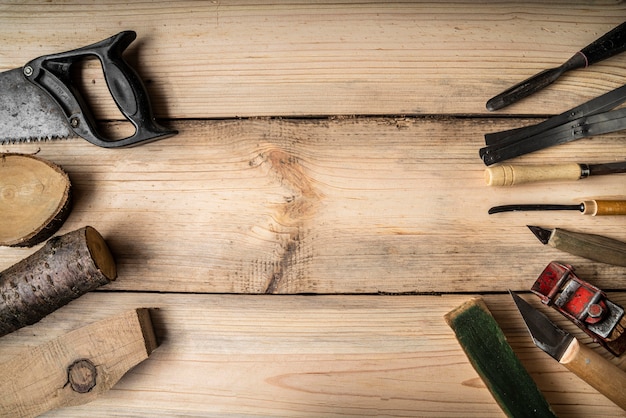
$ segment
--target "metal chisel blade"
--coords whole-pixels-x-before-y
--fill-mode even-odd
[[[76,136],[67,123],[66,118],[59,106],[42,90],[25,79],[22,68],[20,68],[0,73],[0,144],[72,137]]]

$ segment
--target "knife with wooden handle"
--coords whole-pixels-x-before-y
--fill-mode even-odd
[[[542,211],[567,210],[578,211],[585,215],[597,216],[618,215],[626,215],[626,200],[601,200],[587,200],[578,204],[569,205],[557,204],[516,204],[496,206],[489,209],[488,213],[492,214],[504,212],[519,211]]]
[[[514,292],[510,292],[524,320],[535,345],[551,356],[557,361],[623,409],[626,410],[626,372],[580,342],[573,336],[555,325],[542,313],[534,308]]]
[[[623,173],[626,173],[626,161],[609,163],[597,164],[567,163],[563,164],[539,165],[501,165],[489,167],[485,170],[485,181],[488,186],[509,186],[528,183],[547,181],[573,181],[593,176]]]

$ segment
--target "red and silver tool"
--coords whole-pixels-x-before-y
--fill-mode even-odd
[[[577,325],[597,342],[601,344],[617,357],[626,350],[626,321],[623,308],[609,300],[605,293],[596,287],[582,280],[575,275],[572,266],[552,261],[544,270],[532,286],[531,291],[540,297],[543,303],[554,308]]]

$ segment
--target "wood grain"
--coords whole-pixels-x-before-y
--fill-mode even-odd
[[[85,295],[35,325],[2,338],[0,342],[0,361],[17,353],[26,345],[35,345],[92,321],[110,316],[139,306],[160,308],[153,312],[154,327],[161,344],[148,359],[125,375],[114,388],[88,405],[62,409],[45,416],[77,417],[89,415],[138,417],[145,416],[239,416],[244,415],[281,416],[422,416],[499,417],[503,414],[468,361],[453,332],[445,323],[444,315],[471,297],[467,295],[447,296],[297,296],[187,295],[107,292],[98,292]],[[559,417],[624,416],[620,409],[533,345],[520,316],[508,295],[485,295],[484,300],[513,348]],[[539,300],[528,297],[529,302],[541,309],[556,322],[589,344],[585,334],[554,311],[541,307]],[[625,304],[624,294],[609,294],[616,303]],[[608,359],[608,353],[594,344],[594,349]],[[626,367],[622,359],[610,359],[615,365]]]
[[[33,152],[41,147],[40,155],[65,167],[75,187],[74,210],[60,232],[89,224],[102,233],[116,258],[120,279],[111,285],[113,289],[237,293],[336,293],[502,291],[527,288],[549,262],[557,259],[574,264],[581,278],[593,279],[600,288],[621,288],[621,268],[596,264],[540,244],[525,225],[567,228],[626,240],[623,217],[592,217],[573,212],[534,212],[487,215],[490,206],[513,203],[579,203],[581,199],[615,197],[625,194],[622,176],[600,176],[577,182],[519,186],[505,189],[485,186],[483,175],[484,167],[477,154],[483,133],[528,123],[524,121],[412,118],[350,118],[346,119],[288,120],[263,119],[179,122],[180,136],[130,149],[108,151],[79,140],[10,146],[12,151]],[[518,159],[521,163],[576,160],[595,162],[611,160],[625,151],[617,133],[559,146]],[[0,267],[5,268],[26,254],[25,250],[0,248]]]
[[[87,45],[129,28],[139,34],[126,56],[146,82],[158,119],[181,132],[178,136],[132,149],[104,150],[79,140],[0,146],[1,151],[35,153],[66,168],[75,187],[75,207],[60,233],[91,225],[101,232],[115,255],[119,277],[109,288],[85,295],[36,324],[0,338],[0,361],[100,318],[139,306],[159,307],[155,321],[164,345],[102,398],[86,406],[64,409],[47,416],[422,416],[499,417],[503,414],[475,373],[442,316],[474,294],[482,293],[492,314],[559,417],[618,416],[623,411],[533,346],[505,289],[526,290],[551,260],[574,264],[580,277],[604,289],[613,289],[612,300],[625,305],[624,268],[595,263],[540,244],[525,224],[598,234],[626,241],[622,217],[588,217],[573,213],[513,213],[487,216],[489,206],[513,203],[572,203],[587,199],[617,198],[626,194],[622,175],[600,176],[576,182],[528,184],[505,189],[486,187],[478,152],[485,133],[535,123],[624,84],[624,54],[568,74],[547,89],[503,111],[488,114],[484,105],[491,96],[543,69],[559,65],[578,50],[625,20],[626,5],[613,1],[506,2],[492,1],[402,2],[342,2],[152,1],[144,2],[73,0],[62,2],[4,0],[0,4],[0,71],[16,68],[35,57]],[[568,162],[600,163],[623,159],[626,150],[621,133],[585,139],[516,159],[522,165]],[[98,122],[117,136],[129,131],[107,92],[99,66],[89,61],[77,70]],[[0,269],[7,268],[37,249],[0,248]],[[579,337],[580,330],[557,316],[551,317]],[[624,359],[610,359],[624,369]],[[423,292],[446,296],[408,295]]]
[[[102,40],[124,29],[137,30],[139,38],[129,51],[129,60],[138,68],[154,98],[157,115],[169,118],[209,118],[256,116],[423,114],[486,114],[485,103],[492,96],[546,68],[555,67],[625,19],[626,7],[618,1],[525,2],[521,3],[484,1],[424,2],[334,2],[160,1],[140,2],[83,0],[66,2],[4,2],[0,7],[0,24],[4,49],[0,59],[0,71],[18,67],[38,56],[72,49]],[[626,73],[623,55],[564,76],[551,87],[498,114],[556,114],[623,84]],[[108,120],[119,114],[111,101],[103,101],[104,94],[95,101],[98,113]],[[87,86],[105,85],[96,65],[92,65],[86,75]]]

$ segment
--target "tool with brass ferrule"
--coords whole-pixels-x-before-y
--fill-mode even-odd
[[[539,240],[544,244],[568,253],[586,258],[594,261],[626,267],[626,242],[620,241],[599,235],[571,231],[559,228],[549,229],[529,225],[528,227]]]
[[[485,168],[485,180],[488,186],[509,186],[521,184],[545,181],[573,181],[586,178],[593,176],[626,173],[626,161],[596,164],[573,163],[546,165],[501,165]]]
[[[626,50],[626,23],[621,24],[578,52],[565,62],[561,66],[543,71],[517,84],[489,100],[486,105],[487,109],[491,111],[498,110],[518,101],[532,94],[549,85],[559,78],[564,73],[572,69],[582,68],[611,57]]]
[[[583,344],[569,333],[556,326],[543,314],[515,293],[510,291],[514,301],[525,323],[535,345],[540,348],[568,369],[620,407],[626,411],[626,373],[621,369],[602,356]]]
[[[626,200],[588,200],[578,204],[569,205],[557,204],[517,204],[496,206],[489,209],[488,213],[491,214],[514,211],[557,211],[567,210],[578,211],[585,215],[597,216],[608,215],[626,215]]]

